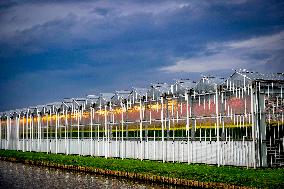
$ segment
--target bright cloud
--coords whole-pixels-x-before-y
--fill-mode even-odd
[[[256,37],[244,40],[218,43],[208,44],[207,48],[198,56],[189,58],[185,58],[176,61],[173,65],[163,67],[159,70],[167,72],[206,72],[213,71],[230,69],[235,68],[254,68],[261,67],[265,66],[268,62],[270,63],[277,60],[281,61],[283,60],[278,58],[279,54],[284,51],[284,31],[271,35]],[[278,64],[277,61],[273,63]]]
[[[20,4],[12,7],[6,10],[1,13],[0,22],[1,27],[0,30],[0,35],[6,35],[12,32],[17,32],[29,29],[35,26],[44,24],[51,21],[64,19],[70,15],[74,15],[81,22],[86,22],[90,21],[95,22],[107,17],[109,19],[124,16],[122,17],[129,16],[139,14],[147,14],[158,15],[164,13],[168,14],[182,8],[189,7],[189,4],[180,2],[172,2],[172,1],[152,3],[146,4],[148,3],[120,2],[105,1],[87,2],[72,2],[52,3],[48,2],[42,3],[34,3]]]
[[[244,48],[250,50],[258,51],[269,50],[267,51],[276,50],[280,50],[284,48],[284,31],[281,31],[281,32],[271,35],[264,36],[251,38],[251,39],[239,41],[230,42],[224,45],[233,49],[242,49]]]

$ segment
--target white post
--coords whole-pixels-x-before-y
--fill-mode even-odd
[[[143,122],[142,115],[142,106],[141,97],[140,100],[140,158],[142,162],[143,156],[143,148],[142,150],[143,146],[143,144],[142,141],[143,143],[142,134],[143,134],[142,129],[142,120]]]
[[[66,112],[66,118],[67,116],[66,121],[67,121],[66,126],[67,127],[66,130],[67,134],[66,132],[67,136],[67,154],[70,154],[70,143],[72,139],[72,132],[71,135],[70,139],[69,137],[70,132],[69,129],[68,115],[70,118],[70,127],[71,129],[72,117],[72,111],[69,112],[69,115],[68,113],[69,107],[68,110]]]
[[[5,148],[7,151],[8,147],[8,134],[9,136],[8,130],[9,120],[7,115],[6,117],[6,135]]]
[[[122,134],[122,159],[124,159],[124,134],[123,136],[124,130],[124,108],[122,105],[122,116],[121,120],[122,132],[121,130]]]
[[[56,120],[55,129],[55,152],[57,155],[58,149],[57,150],[58,147],[58,143],[57,138],[58,138],[57,134],[58,120],[58,113],[56,110],[56,118],[55,122]]]
[[[112,105],[112,103],[111,102],[109,108],[110,118],[109,117],[110,121],[109,120],[110,123],[108,126],[108,133],[107,131],[108,137],[108,151],[107,149],[108,153],[108,157],[111,157],[111,146],[112,140],[111,142],[112,137],[111,139],[112,135],[112,129],[114,122],[114,115]]]
[[[26,114],[26,146],[25,151],[28,151],[28,140],[29,136],[28,138],[29,133],[28,130],[29,126],[28,121],[28,111]]]
[[[217,162],[219,168],[220,165],[220,149],[219,134],[219,108],[218,104],[219,106],[218,97],[218,86],[216,86],[216,96],[215,94],[216,102],[215,100],[216,106],[216,119],[217,135]]]
[[[118,135],[117,137],[118,133],[117,130],[118,132],[118,128],[117,127],[119,126],[115,126],[116,130],[115,131],[116,135],[115,133],[116,138],[115,136],[116,142],[116,157],[118,157],[118,152],[119,148],[118,141]]]
[[[2,149],[2,118],[0,115],[0,149]]]
[[[18,118],[17,125],[17,150],[19,150],[20,134],[20,113]],[[1,128],[0,127],[0,129],[1,129]]]
[[[13,125],[13,131],[12,129],[12,125],[11,128],[11,135],[12,135],[11,139],[12,145],[11,149],[15,150],[13,149],[15,149],[14,146],[16,140],[14,139],[16,139],[15,134],[17,135],[17,120],[18,122],[17,115],[14,122],[16,123]],[[12,117],[11,119],[11,124],[12,122]]]
[[[42,128],[43,122],[43,118],[40,114],[40,150],[44,150],[42,148]]]
[[[253,93],[253,88],[251,84],[250,88],[251,86],[250,92],[251,90],[251,117],[252,127],[252,131],[253,147],[253,162],[254,168],[256,168],[256,164],[255,149],[255,126],[254,111],[254,107],[255,101]]]
[[[80,122],[79,117],[79,110],[75,110],[76,114],[77,124],[77,142],[79,153],[77,154],[81,155],[81,150],[80,139],[80,135],[79,137],[80,133],[80,129],[79,126]]]
[[[8,143],[7,148],[10,149],[9,147],[11,142],[10,140],[11,136],[10,137],[11,133],[11,119],[9,115],[8,120],[9,120],[8,123]]]
[[[164,145],[164,120],[163,122],[164,118],[164,114],[163,116],[164,112],[163,109],[164,111],[164,106],[163,97],[161,97],[162,108],[161,111],[161,117],[162,131],[162,158],[164,163],[165,161],[165,157],[164,150],[165,152]]]
[[[186,126],[187,140],[187,146],[188,148],[187,150],[188,154],[187,152],[188,160],[188,164],[190,163],[189,154],[190,156],[189,149],[189,96],[186,92],[185,96],[186,98],[186,107],[187,119]]]
[[[76,114],[77,128],[77,145],[78,149],[76,150],[79,150],[78,154],[80,155],[81,150],[80,149],[80,127],[79,129],[80,125],[79,114],[79,110],[75,110],[74,108],[75,115]]]
[[[48,155],[49,151],[49,123],[48,125],[49,121],[48,123],[49,116],[47,112],[47,116],[46,120],[47,124],[46,122],[47,129],[47,133],[46,136],[47,134],[46,143],[47,147],[46,145],[47,148],[46,151]],[[50,111],[50,115],[51,117],[51,113]]]
[[[100,135],[99,137],[100,134],[99,129],[101,124],[99,123],[101,123],[99,118],[101,113],[101,106],[100,108],[100,113],[98,115],[98,122],[99,124],[97,126],[97,156],[99,156],[100,152],[100,144],[99,146],[100,142],[99,144],[100,140]]]
[[[24,133],[25,133],[24,126],[24,120],[25,118],[23,114],[22,121],[22,128],[23,126],[22,133],[22,151],[24,151],[25,138],[23,137],[25,136]],[[1,137],[1,133],[0,135]],[[0,130],[0,132],[1,132],[1,131]]]
[[[38,140],[37,145],[37,151],[39,151],[39,145],[40,135],[39,122],[39,115],[38,110],[36,110],[37,112],[37,126],[38,130],[37,135],[37,142]]]
[[[33,138],[32,129],[33,131],[32,124],[32,117],[30,113],[30,141],[29,139],[30,143],[29,147],[30,146],[29,150],[31,153],[32,148]]]
[[[147,125],[147,135],[146,140],[147,148],[146,155],[146,159],[149,159],[149,125]],[[146,102],[144,100],[144,104],[145,103],[148,103],[147,98],[147,94],[146,96]],[[146,107],[147,107],[146,105],[145,110],[146,111],[147,111]],[[149,109],[148,110],[149,112]],[[151,114],[151,111],[150,112]],[[151,117],[150,118],[151,120]]]
[[[18,150],[18,118],[16,115],[15,121],[15,125],[13,126],[17,127],[15,129],[15,133],[13,132],[15,135],[16,133],[16,140],[14,140],[15,139],[13,135],[13,148],[14,148],[14,141],[16,141],[17,142],[16,147],[17,145],[16,149]]]
[[[69,154],[68,149],[69,149],[68,146],[69,139],[68,138],[68,130],[67,132],[68,124],[68,109],[66,109],[65,112],[65,116],[64,116],[65,118],[65,131],[64,129],[65,133],[64,132],[65,136],[65,151],[66,149],[65,153],[68,155]],[[63,116],[64,114],[64,113],[63,111]]]
[[[108,133],[107,124],[107,115],[106,104],[104,109],[105,121],[105,139],[104,144],[105,154],[105,158],[109,157],[107,155],[107,151],[108,147],[107,146],[108,141],[108,137],[107,133],[108,135],[107,131]]]
[[[90,132],[91,141],[90,154],[92,157],[93,153],[93,129],[92,131],[93,125],[93,109],[91,106],[90,112],[91,110],[90,115],[90,123],[91,121],[90,126],[91,127],[90,130],[91,134]]]

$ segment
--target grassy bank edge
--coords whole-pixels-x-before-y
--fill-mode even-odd
[[[264,188],[282,188],[284,185],[284,168],[277,168],[273,169],[269,168],[263,169],[248,169],[240,167],[222,166],[222,167],[200,164],[170,163],[163,163],[156,161],[151,161],[145,160],[143,161],[131,159],[117,159],[111,158],[107,159],[100,157],[54,154],[49,154],[37,152],[26,152],[7,150],[0,150],[0,159],[17,162],[54,167],[75,170],[92,172],[97,173],[131,178],[165,183],[208,188],[229,188],[235,186],[241,186],[233,188],[247,188],[251,187]]]

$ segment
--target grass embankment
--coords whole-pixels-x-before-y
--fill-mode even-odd
[[[99,169],[144,174],[149,176],[154,175],[172,178],[194,180],[203,182],[226,183],[232,185],[265,188],[284,188],[284,168],[270,168],[248,169],[240,167],[223,166],[219,167],[201,164],[170,163],[163,163],[156,161],[125,159],[124,160],[111,158],[107,159],[99,157],[95,157],[71,155],[50,154],[35,152],[23,152],[8,150],[0,150],[0,157],[13,158],[20,162],[24,162],[26,160],[31,160],[35,162],[47,162],[64,165],[70,165],[87,167],[91,167]]]

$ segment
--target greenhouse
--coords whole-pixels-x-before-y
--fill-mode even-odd
[[[52,153],[72,154],[109,157],[157,160],[162,161],[224,165],[228,165],[252,167],[283,166],[284,162],[284,100],[283,96],[284,78],[284,73],[275,73],[271,74],[252,72],[245,70],[237,70],[227,78],[222,78],[214,76],[204,76],[197,82],[187,79],[176,80],[171,83],[152,83],[149,88],[133,88],[129,90],[120,90],[113,93],[88,94],[85,98],[66,98],[61,101],[38,106],[1,112],[0,139],[0,149],[11,149],[25,151],[34,151]]]

